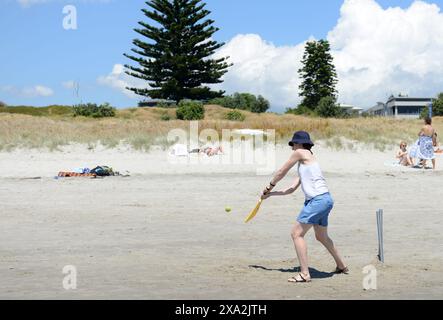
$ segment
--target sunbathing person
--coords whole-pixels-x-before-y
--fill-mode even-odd
[[[216,155],[220,155],[224,153],[223,149],[220,145],[219,147],[213,146],[205,146],[203,147],[191,150],[190,153],[201,153],[205,154],[209,157],[215,156]]]
[[[209,157],[211,157],[217,155],[223,154],[223,149],[220,145],[219,147],[206,147],[202,149],[201,150],[200,152],[205,154]]]
[[[401,142],[400,145],[400,149],[397,153],[396,158],[399,159],[399,164],[403,166],[413,166],[413,162],[407,150],[407,146],[406,142]]]

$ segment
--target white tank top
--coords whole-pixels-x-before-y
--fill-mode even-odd
[[[326,182],[318,162],[316,162],[310,165],[305,165],[300,163],[298,169],[299,176],[301,180],[301,186],[306,198],[306,200],[310,200],[317,196],[324,194],[329,192]]]

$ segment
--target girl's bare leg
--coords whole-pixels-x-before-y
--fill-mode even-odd
[[[310,279],[309,266],[308,268],[307,246],[304,237],[310,229],[312,225],[301,224],[297,222],[293,228],[291,234],[300,265],[301,273],[308,279]]]
[[[316,239],[323,244],[333,257],[335,261],[338,268],[342,270],[346,268],[346,266],[343,261],[331,238],[330,238],[328,234],[327,227],[317,226],[318,225],[314,226],[314,227]]]

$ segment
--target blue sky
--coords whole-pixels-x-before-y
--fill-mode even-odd
[[[110,83],[115,80],[130,81],[121,75],[109,78],[105,81],[97,81],[101,77],[105,77],[111,73],[115,65],[130,63],[122,54],[130,51],[132,39],[137,36],[132,30],[140,19],[144,19],[140,11],[145,5],[143,0],[73,0],[69,1],[55,0],[0,0],[0,38],[1,42],[0,59],[0,100],[12,105],[26,105],[71,104],[80,102],[68,85],[71,80],[80,83],[80,97],[85,102],[108,102],[119,107],[135,106],[138,100],[130,97]],[[212,11],[211,17],[216,21],[215,25],[221,29],[215,36],[216,40],[228,43],[238,35],[256,35],[266,46],[274,49],[296,47],[311,37],[324,38],[337,26],[344,0],[311,0],[307,1],[281,0],[268,1],[246,0],[207,0],[207,8]],[[63,15],[62,10],[66,4],[73,4],[77,8],[78,30],[66,30],[62,28]],[[384,10],[397,6],[405,10],[410,7],[413,1],[407,0],[379,0],[375,2]],[[262,93],[259,87],[249,89],[254,92],[277,97],[281,93],[269,91],[273,83],[266,83]],[[244,85],[231,79],[223,88],[230,92],[245,89]],[[296,99],[279,101],[275,98],[271,100],[275,111],[291,105]],[[443,7],[443,0],[430,1],[439,7]],[[349,3],[349,7],[353,8],[361,4]],[[346,38],[341,31],[339,39]],[[362,0],[366,3],[375,0]],[[353,3],[360,0],[348,0]],[[293,91],[298,91],[294,84]],[[251,40],[245,38],[243,43]]]

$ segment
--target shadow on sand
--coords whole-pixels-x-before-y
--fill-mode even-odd
[[[333,272],[326,272],[320,271],[314,268],[309,268],[309,270],[312,279],[324,279],[333,277],[336,274]],[[261,266],[255,265],[250,265],[249,268],[260,269],[260,270],[271,271],[286,273],[299,273],[300,271],[300,267],[297,267],[289,269],[279,268],[281,269],[272,269]]]

